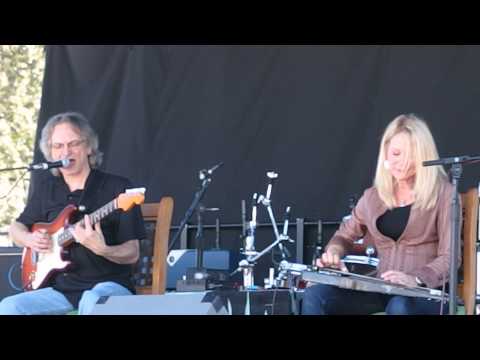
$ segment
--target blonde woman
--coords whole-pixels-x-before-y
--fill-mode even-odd
[[[431,288],[437,288],[442,286],[444,279],[448,279],[450,239],[450,205],[453,189],[443,168],[439,166],[423,167],[421,162],[438,158],[438,153],[431,133],[426,123],[415,115],[399,115],[387,126],[381,141],[374,183],[372,187],[366,190],[353,211],[350,219],[343,223],[330,241],[321,257],[317,261],[318,267],[345,268],[340,259],[351,251],[355,240],[363,238],[366,244],[373,244],[377,250],[379,261],[377,276],[386,281],[407,286],[425,286]],[[308,287],[305,292],[302,308],[302,314],[367,314],[384,310],[388,314],[440,314],[440,302],[422,298],[397,296],[348,290],[321,284]],[[449,311],[444,305],[444,312]]]

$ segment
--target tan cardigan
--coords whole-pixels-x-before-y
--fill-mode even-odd
[[[365,245],[374,245],[377,250],[379,261],[377,276],[388,270],[397,270],[413,276],[417,276],[431,288],[442,286],[443,274],[447,283],[449,276],[450,230],[450,208],[453,191],[453,185],[446,182],[441,187],[439,199],[434,207],[428,211],[412,208],[410,214],[407,225],[402,235],[396,241],[380,233],[376,225],[377,219],[386,212],[387,208],[379,196],[375,186],[366,190],[353,211],[351,217],[341,225],[328,244],[327,248],[333,244],[342,246],[345,255],[350,252],[354,241],[363,238]],[[460,265],[461,254],[458,261]]]

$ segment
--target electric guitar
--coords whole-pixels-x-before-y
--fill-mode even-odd
[[[25,247],[22,256],[22,284],[25,291],[34,290],[44,287],[52,276],[67,269],[72,263],[65,259],[68,252],[66,248],[75,241],[73,236],[70,231],[78,223],[84,225],[84,219],[74,224],[70,224],[70,220],[78,209],[73,205],[67,205],[52,223],[37,223],[32,226],[32,232],[43,229],[49,234],[53,242],[53,246],[51,251],[47,253],[40,253],[35,251],[30,248]],[[144,202],[144,188],[126,190],[116,198],[92,213],[88,215],[92,226],[118,209],[126,211]]]

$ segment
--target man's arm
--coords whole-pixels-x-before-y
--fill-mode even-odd
[[[139,259],[139,240],[135,239],[129,240],[119,245],[113,245],[111,246],[107,245],[101,228],[100,223],[96,223],[94,227],[92,227],[91,222],[87,214],[84,219],[84,228],[79,222],[74,228],[70,230],[75,239],[82,245],[89,249],[97,255],[102,256],[113,262],[120,264],[133,264]]]
[[[15,221],[10,226],[9,231],[9,235],[13,242],[18,246],[23,247],[27,247],[31,248],[35,251],[40,252],[48,252],[52,246],[52,242],[49,235],[43,230],[36,231],[32,233],[25,225],[19,222]]]
[[[29,247],[29,243],[28,238],[30,233],[27,227],[23,224],[15,221],[10,226],[9,231],[9,235],[10,239],[14,242],[14,244],[20,247]]]
[[[118,264],[133,264],[137,262],[139,257],[139,240],[135,239],[134,240],[130,240],[120,245],[110,246],[106,246],[103,252],[99,254],[109,260]]]

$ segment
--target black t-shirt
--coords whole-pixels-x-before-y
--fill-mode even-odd
[[[377,220],[377,227],[380,232],[384,235],[389,237],[396,241],[397,241],[404,231],[406,227],[410,215],[411,205],[406,206],[394,208],[392,210],[388,210],[381,216]]]
[[[116,198],[120,194],[133,186],[128,179],[96,170],[91,170],[86,182],[84,190],[77,190],[71,193],[62,176],[56,177],[50,174],[41,179],[33,191],[32,196],[23,212],[17,220],[31,229],[32,225],[39,222],[52,222],[67,205],[84,206],[85,210],[76,214],[70,219],[70,223],[74,223]],[[83,291],[91,289],[98,283],[108,281],[116,282],[135,293],[135,289],[131,278],[132,264],[118,264],[96,254],[76,242],[67,247],[71,264],[67,270],[56,275],[51,278],[49,285],[64,294],[74,307],[77,307]],[[118,209],[100,221],[101,227],[107,245],[119,245],[130,240],[137,239],[141,240],[146,237],[144,224],[139,206],[135,206],[127,212]]]

